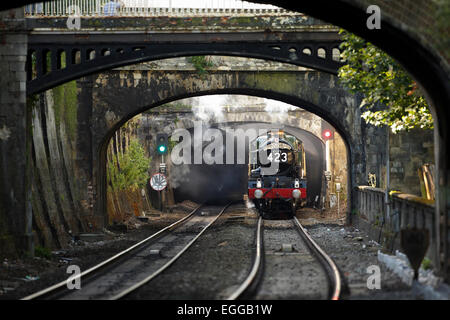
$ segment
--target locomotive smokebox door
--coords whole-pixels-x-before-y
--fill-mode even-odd
[[[414,271],[414,279],[418,281],[418,271],[420,267],[422,261],[427,251],[429,244],[429,231],[426,229],[408,228],[400,231],[401,241],[401,246],[407,256]]]

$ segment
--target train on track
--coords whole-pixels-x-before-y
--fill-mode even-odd
[[[307,187],[306,170],[305,151],[302,141],[297,138],[282,131],[274,132],[270,130],[267,134],[259,136],[250,142],[249,151],[248,182],[248,199],[254,203],[256,208],[264,218],[274,218],[278,217],[282,214],[288,214],[288,216],[295,216],[296,209],[305,205],[307,197]]]

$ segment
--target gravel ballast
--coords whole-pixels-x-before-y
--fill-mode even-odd
[[[291,300],[306,299],[327,299],[328,295],[328,285],[327,276],[322,266],[315,256],[311,254],[309,249],[304,242],[292,220],[264,220],[264,271],[261,283],[254,299],[287,299]]]
[[[72,244],[67,248],[53,251],[49,258],[29,258],[13,259],[3,258],[0,262],[0,300],[11,300],[20,299],[62,281],[66,280],[71,274],[67,273],[67,269],[69,265],[75,265],[79,266],[81,271],[86,270],[95,265],[126,249],[132,245],[142,240],[183,217],[187,213],[175,213],[166,215],[164,217],[152,218],[149,223],[140,224],[137,222],[134,228],[124,233],[105,231],[105,240],[93,242],[78,241]]]
[[[258,216],[255,211],[247,208],[242,204],[237,204],[230,207],[199,239],[183,256],[163,273],[136,292],[128,296],[127,299],[226,299],[241,283],[247,276],[252,266],[255,248],[255,233]],[[299,209],[297,216],[315,241],[327,252],[337,265],[349,290],[340,298],[353,300],[362,299],[388,300],[393,299],[427,299],[422,290],[407,285],[393,272],[387,269],[378,259],[378,251],[383,249],[375,242],[370,241],[365,233],[352,227],[343,226],[343,219],[329,219],[311,209],[304,216]],[[104,234],[105,240],[93,242],[80,241],[63,250],[54,251],[50,258],[31,258],[15,259],[1,258],[0,263],[0,299],[19,299],[68,278],[67,267],[72,264],[79,265],[82,271],[104,260],[134,244],[186,215],[190,209],[182,211],[152,216],[148,222],[136,223],[136,228],[125,233],[112,229]],[[303,269],[296,267],[295,255],[302,252],[302,248],[296,246],[294,254],[284,254],[289,260],[275,261],[272,266],[266,265],[267,270],[278,264],[289,266],[287,273],[282,274],[281,281],[272,279],[272,283],[263,287],[259,299],[322,299],[319,288],[315,294],[303,296],[295,294],[296,286],[289,280]],[[282,259],[283,255],[278,252],[280,243],[294,243],[293,238],[286,232],[280,236],[276,245],[267,248],[276,259]],[[380,269],[380,289],[369,289],[367,283],[374,266]],[[286,221],[276,220],[265,222],[272,231],[285,228]],[[305,273],[313,279],[314,267]],[[321,287],[312,282],[306,288]],[[272,292],[266,289],[272,287]]]
[[[350,291],[342,298],[353,300],[361,300],[374,299],[378,300],[391,299],[424,299],[423,294],[417,290],[413,290],[407,285],[394,273],[383,264],[378,261],[378,250],[382,249],[376,242],[370,241],[365,233],[352,227],[346,227],[336,224],[319,224],[306,226],[309,233],[319,246],[326,251],[335,262],[344,277]],[[370,266],[379,267],[380,273],[380,288],[369,289],[367,284],[370,276],[374,274]]]
[[[246,277],[250,270],[252,264],[255,245],[256,215],[240,205],[233,205],[200,237],[196,243],[170,267],[159,276],[128,296],[127,299],[199,299],[203,300],[216,299],[226,299],[240,284]]]

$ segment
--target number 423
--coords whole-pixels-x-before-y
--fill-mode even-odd
[[[268,157],[268,160],[271,162],[286,162],[287,160],[287,153],[283,152],[284,153],[280,153],[276,152],[278,153],[270,153]]]

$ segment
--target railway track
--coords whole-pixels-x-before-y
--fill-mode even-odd
[[[317,245],[297,219],[295,218],[281,222],[275,222],[259,218],[256,235],[256,250],[252,268],[245,281],[229,296],[227,300],[246,299],[297,299],[301,298],[310,299],[325,299],[338,300],[341,293],[342,282],[338,269],[330,257]],[[283,228],[273,226],[282,223]],[[287,239],[289,243],[284,243]]]
[[[23,298],[23,300],[42,299],[85,300],[91,299],[114,300],[123,298],[155,278],[176,261],[224,212],[231,203],[221,207],[200,205],[185,217],[136,244],[74,277]],[[81,288],[76,290],[70,290],[67,285],[68,281],[80,280]]]

